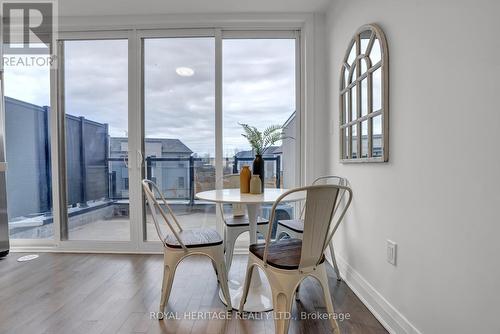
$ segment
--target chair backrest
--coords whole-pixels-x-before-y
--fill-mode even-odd
[[[350,187],[349,181],[345,178],[338,176],[330,175],[326,175],[328,176],[321,176],[317,178],[313,181],[311,185],[321,185],[321,184],[325,185],[329,184]],[[337,200],[337,206],[341,204],[343,199],[346,192],[345,188],[340,190],[339,191],[339,200]],[[305,205],[303,205],[301,210],[300,213],[300,218],[303,219],[304,217],[305,209]],[[336,210],[338,208],[335,208],[335,212]]]
[[[312,183],[312,185],[329,184],[331,184],[343,186],[349,186],[349,183],[347,179],[343,177],[332,175],[328,175],[326,176],[321,176],[315,179]]]
[[[306,271],[312,270],[321,260],[324,252],[337,228],[335,228],[330,232],[331,225],[338,226],[340,222],[343,218],[352,200],[352,191],[348,186],[327,184],[328,185],[314,185],[293,189],[280,196],[273,205],[271,212],[271,222],[273,222],[276,208],[280,202],[286,199],[290,195],[299,192],[305,192],[305,205],[304,228],[302,239],[302,249],[299,270]],[[347,193],[348,197],[346,203],[335,222],[333,220],[336,211],[339,207],[338,203],[341,199],[341,192]],[[266,263],[271,236],[272,224],[270,224],[269,231],[266,240],[266,246],[263,259]]]
[[[165,199],[163,195],[155,183],[149,180],[145,179],[142,182],[143,190],[152,215],[153,220],[158,236],[164,245],[166,236],[161,229],[160,222],[160,215],[164,221],[179,243],[183,249],[187,249],[181,240],[176,229],[175,229],[170,220],[172,219],[180,232],[182,228],[177,219],[173,211]],[[168,212],[168,215],[161,206],[157,199],[160,198],[164,206]]]
[[[328,176],[321,176],[317,178],[313,181],[312,185],[329,184],[338,185],[347,187],[351,188],[349,181],[346,178],[338,176],[330,175],[326,175]],[[339,198],[337,201],[337,207],[335,207],[335,212],[338,212],[337,209],[340,204],[341,204],[346,192],[345,188],[340,190],[339,191]],[[336,226],[333,228],[335,229],[338,227]]]
[[[222,185],[223,189],[235,189],[240,187],[240,175],[238,174],[227,174],[222,177]]]
[[[222,189],[240,189],[240,174],[227,174],[222,177]],[[236,217],[245,215],[245,210],[246,208],[244,204],[231,204],[232,216]],[[223,220],[225,219],[224,214],[223,204],[219,203],[220,210]]]

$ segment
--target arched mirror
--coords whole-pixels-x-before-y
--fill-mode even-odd
[[[389,86],[388,67],[388,46],[383,31],[376,24],[371,24],[360,27],[348,45],[340,72],[340,162],[388,162],[388,141],[389,119],[388,90]]]

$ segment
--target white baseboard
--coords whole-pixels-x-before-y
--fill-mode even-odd
[[[336,254],[337,262],[342,278],[363,303],[377,319],[386,329],[390,334],[422,334],[417,328],[410,323],[408,319],[404,316],[391,304],[365,279],[355,270],[340,256]]]

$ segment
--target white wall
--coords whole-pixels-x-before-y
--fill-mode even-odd
[[[87,0],[83,1],[79,0],[58,0],[59,8],[59,14],[62,16],[91,16],[114,15],[140,15],[163,14],[216,13],[216,14],[227,13],[265,13],[288,12],[312,12],[324,10],[328,6],[329,0],[254,0],[250,1],[246,0],[139,0]]]
[[[340,0],[333,3],[327,15],[329,55],[329,107],[324,116],[323,134],[330,147],[329,172],[349,177],[354,191],[354,201],[348,217],[335,238],[342,268],[349,271],[347,280],[395,332],[450,333],[500,333],[499,311],[500,307],[500,164],[498,134],[500,130],[499,89],[500,72],[499,1],[365,0]],[[376,22],[384,29],[388,41],[390,58],[390,162],[385,164],[369,164],[341,165],[338,158],[338,92],[339,70],[349,39],[360,25]],[[385,261],[385,239],[392,239],[398,243],[398,263],[395,267]]]

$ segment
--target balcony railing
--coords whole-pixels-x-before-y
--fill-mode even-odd
[[[210,163],[214,161],[206,158],[192,157],[194,156],[184,158],[178,157],[157,157],[149,156],[145,159],[146,165],[146,178],[157,183],[160,189],[164,194],[167,199],[187,201],[191,205],[195,204],[195,196],[196,192],[215,188],[215,167]],[[124,200],[128,199],[128,171],[126,167],[127,158],[108,158],[109,168],[109,198],[115,200]],[[265,163],[273,163],[274,170],[271,178],[266,177],[267,184],[271,182],[276,188],[280,188],[282,180],[281,169],[281,157],[264,157]],[[241,162],[251,162],[254,158],[249,158],[233,157],[233,159],[226,159],[224,169],[225,173],[238,173],[241,167]]]
[[[268,161],[275,161],[275,170],[276,180],[275,185],[276,183],[276,188],[280,188],[281,182],[281,159],[280,155],[275,157],[265,157],[263,158],[265,162]],[[250,158],[236,157],[235,155],[234,160],[233,169],[233,173],[235,174],[239,173],[239,166],[238,162],[240,161],[251,162],[255,159],[253,158],[248,157]]]

